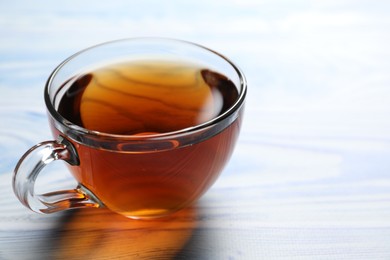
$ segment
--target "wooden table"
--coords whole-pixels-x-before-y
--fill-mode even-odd
[[[258,1],[254,0],[232,1],[124,1],[27,1],[0,1],[0,259],[292,259],[390,259],[390,48],[390,5],[385,1]],[[185,39],[205,45],[228,56],[240,66],[247,76],[249,89],[244,126],[235,153],[219,180],[197,204],[170,217],[151,221],[129,220],[104,210],[81,210],[49,215],[35,214],[21,206],[13,194],[11,186],[12,171],[19,157],[31,146],[50,137],[43,100],[43,87],[48,76],[55,66],[74,52],[98,43],[114,39],[141,36],[159,36]],[[41,181],[58,183],[70,179],[60,164],[56,176],[45,175]]]

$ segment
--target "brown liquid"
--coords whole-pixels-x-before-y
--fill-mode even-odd
[[[66,84],[71,85],[62,99],[59,106],[58,111],[67,119],[88,129],[113,134],[165,133],[182,129],[203,123],[217,116],[229,107],[236,101],[238,94],[235,85],[225,77],[221,75],[188,62],[148,61],[137,61],[139,62],[117,63],[101,68],[72,80]]]
[[[113,64],[93,71],[70,80],[64,86],[67,90],[60,101],[58,111],[67,119],[88,129],[114,134],[139,135],[170,132],[204,123],[227,110],[238,99],[238,92],[233,83],[224,76],[193,64],[185,62],[149,61]],[[80,166],[70,166],[77,180],[89,189],[111,209],[128,216],[150,217],[158,215],[163,215],[176,210],[196,199],[214,182],[231,154],[240,126],[240,118],[223,131],[207,140],[189,146],[156,152],[143,153],[102,150],[75,143],[80,160]]]

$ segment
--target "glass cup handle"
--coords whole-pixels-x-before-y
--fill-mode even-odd
[[[60,136],[57,141],[48,141],[37,144],[25,153],[19,161],[14,171],[13,182],[13,188],[15,194],[22,204],[29,208],[33,211],[46,214],[74,208],[89,207],[103,207],[102,203],[87,189],[80,184],[75,189],[58,191],[41,194],[36,194],[34,190],[35,181],[42,169],[48,164],[56,160],[63,160],[72,165],[79,165],[79,160],[76,150],[68,140]]]

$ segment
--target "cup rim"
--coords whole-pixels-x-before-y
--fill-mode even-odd
[[[98,138],[105,138],[113,140],[125,139],[128,140],[154,140],[169,139],[175,136],[179,136],[192,133],[206,129],[214,125],[216,125],[236,112],[244,103],[247,92],[247,81],[242,71],[238,66],[225,56],[209,48],[197,43],[179,39],[159,37],[137,37],[133,38],[125,38],[116,40],[108,41],[91,46],[75,53],[64,60],[53,70],[45,84],[44,93],[44,98],[47,110],[55,121],[64,127],[71,131],[73,131],[78,135],[86,135]],[[61,69],[68,63],[78,56],[86,52],[104,45],[113,44],[127,41],[147,41],[151,42],[156,41],[162,41],[166,43],[171,42],[194,46],[218,56],[227,62],[234,70],[237,74],[239,79],[239,86],[240,91],[239,96],[235,103],[223,113],[201,124],[173,131],[161,133],[143,135],[141,134],[138,135],[114,134],[88,129],[73,123],[62,116],[54,107],[49,94],[50,87],[54,78]]]

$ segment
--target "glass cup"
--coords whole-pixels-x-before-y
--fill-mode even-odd
[[[179,40],[156,38],[136,38],[114,41],[95,46],[74,54],[59,65],[51,74],[46,84],[44,95],[50,126],[55,140],[39,143],[26,152],[19,161],[14,171],[13,182],[14,192],[21,203],[35,212],[44,213],[51,213],[74,208],[104,207],[130,218],[151,218],[163,216],[184,208],[202,196],[216,180],[231,156],[240,130],[247,88],[244,76],[238,67],[225,57],[214,51],[196,44]],[[168,132],[139,134],[115,134],[88,129],[67,119],[58,111],[61,99],[67,93],[67,82],[99,65],[117,61],[130,62],[134,60],[150,59],[151,57],[167,59],[171,61],[182,60],[193,62],[219,73],[228,79],[237,96],[224,112],[206,121],[193,126]],[[41,171],[47,164],[58,160],[63,160],[78,183],[77,187],[70,189],[38,194],[34,190],[36,180]],[[104,124],[110,125],[109,119]]]

